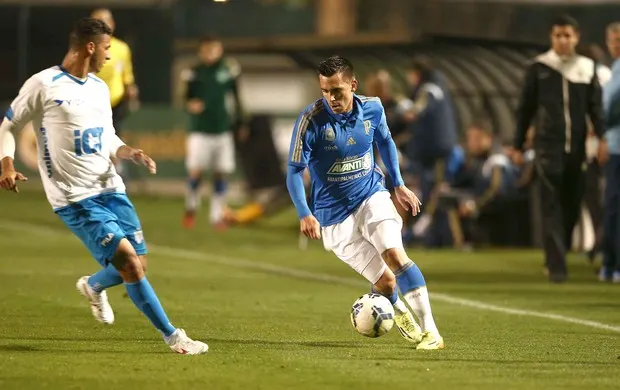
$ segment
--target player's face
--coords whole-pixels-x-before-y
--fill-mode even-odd
[[[551,44],[552,48],[558,55],[565,56],[572,55],[575,51],[576,46],[579,42],[579,33],[571,26],[553,26],[551,33]]]
[[[211,42],[207,43],[203,43],[200,47],[199,52],[199,58],[206,64],[212,64],[218,61],[222,57],[223,51],[223,45],[219,42]]]
[[[478,156],[482,155],[488,151],[491,145],[491,140],[489,135],[482,130],[477,128],[469,128],[466,134],[467,149],[469,154],[473,156]]]
[[[319,83],[323,96],[329,104],[334,113],[339,114],[349,112],[353,106],[353,94],[357,88],[357,79],[348,77],[341,73],[338,73],[328,77],[319,74]]]
[[[610,31],[607,33],[607,37],[606,41],[608,49],[610,54],[614,59],[619,58],[620,58],[620,31]]]
[[[412,88],[416,88],[419,84],[421,78],[419,72],[412,70],[408,72],[407,73],[407,80],[409,84]]]
[[[90,72],[98,73],[103,67],[106,62],[110,59],[110,55],[109,50],[111,46],[110,43],[110,36],[106,34],[100,36],[99,43],[92,42],[87,45],[89,45],[88,49],[90,56]]]

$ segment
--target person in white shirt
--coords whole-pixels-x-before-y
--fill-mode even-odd
[[[70,35],[70,48],[61,65],[52,67],[35,74],[27,80],[5,114],[5,119],[0,126],[0,189],[18,192],[17,182],[26,180],[23,174],[15,171],[14,163],[15,145],[13,134],[31,120],[35,129],[38,149],[38,166],[48,200],[54,211],[74,234],[78,236],[103,268],[93,275],[80,278],[77,283],[78,291],[86,297],[96,320],[106,324],[114,323],[114,316],[104,289],[124,283],[129,297],[163,335],[165,341],[173,351],[183,354],[201,354],[207,352],[208,345],[188,338],[183,329],[176,328],[171,324],[145,274],[147,250],[137,212],[125,193],[125,187],[112,162],[113,157],[144,165],[152,174],[156,174],[156,163],[142,151],[125,145],[116,134],[112,122],[112,115],[108,86],[91,72],[98,72],[109,58],[111,29],[104,23],[90,17],[76,22]]]

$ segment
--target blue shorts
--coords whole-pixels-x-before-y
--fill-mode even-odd
[[[126,237],[134,248],[138,255],[145,255],[147,251],[140,222],[135,209],[125,193],[110,193],[94,196],[54,211],[70,229],[84,244],[99,263],[105,267],[115,254],[121,240]]]

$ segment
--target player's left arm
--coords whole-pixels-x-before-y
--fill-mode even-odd
[[[156,163],[140,149],[134,148],[125,144],[125,142],[118,137],[112,123],[112,114],[111,107],[108,117],[108,122],[104,129],[104,134],[105,142],[109,145],[108,149],[109,149],[110,156],[119,159],[129,160],[139,165],[145,165],[151,174],[156,174]]]
[[[228,63],[229,71],[232,77],[230,86],[235,106],[235,112],[234,129],[238,134],[240,140],[244,142],[248,135],[247,122],[239,89],[239,78],[241,74],[241,68],[238,62],[228,58]]]
[[[394,141],[389,130],[386,120],[385,112],[381,108],[381,116],[379,124],[376,127],[374,133],[374,141],[379,151],[380,155],[389,175],[393,182],[395,187],[403,186],[404,184],[400,170],[398,158],[398,152]]]
[[[602,99],[602,89],[599,82],[599,78],[595,70],[588,89],[589,94],[588,99],[588,114],[594,130],[599,139],[603,139],[605,132],[605,118]]]
[[[374,133],[374,141],[378,149],[384,164],[394,184],[394,189],[396,197],[400,204],[406,209],[411,211],[413,215],[417,215],[420,211],[421,203],[415,194],[407,188],[404,184],[400,170],[398,159],[398,153],[397,149],[386,122],[385,112],[381,106],[381,115],[380,122],[376,127]]]

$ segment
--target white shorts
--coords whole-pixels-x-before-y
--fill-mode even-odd
[[[388,268],[381,256],[386,250],[396,248],[403,248],[401,232],[402,226],[402,220],[391,201],[389,192],[381,191],[374,194],[363,202],[357,210],[341,223],[322,228],[322,238],[326,250],[330,250],[340,259],[374,285]]]
[[[196,132],[192,132],[187,138],[186,143],[186,168],[189,170],[198,170],[203,171],[212,170],[219,173],[228,174],[232,173],[235,169],[235,153],[233,133],[229,132],[218,134],[205,134]]]

